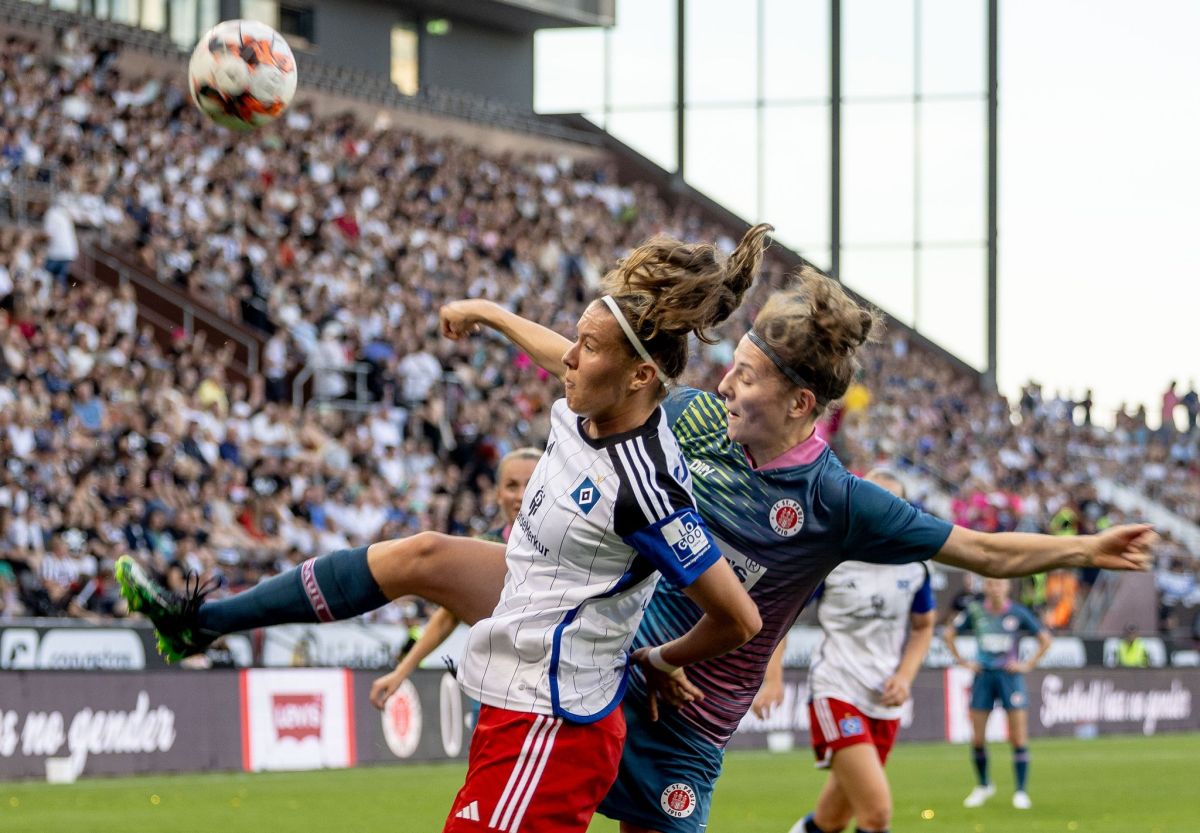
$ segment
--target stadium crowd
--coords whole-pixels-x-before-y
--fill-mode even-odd
[[[472,534],[486,529],[497,511],[487,489],[502,453],[542,438],[555,387],[521,355],[490,339],[455,345],[437,337],[437,308],[467,294],[510,303],[529,316],[565,330],[576,319],[606,265],[623,250],[657,231],[733,246],[723,231],[669,205],[645,183],[620,184],[606,164],[498,154],[347,117],[319,121],[302,104],[254,140],[205,127],[181,88],[121,74],[116,47],[90,45],[76,32],[65,32],[50,52],[20,37],[7,37],[0,58],[0,187],[22,174],[46,172],[60,190],[52,205],[38,207],[45,233],[19,227],[0,228],[0,497],[0,615],[121,615],[111,571],[114,557],[133,551],[178,585],[184,569],[226,577],[224,592],[233,592],[315,553],[426,529]],[[1093,491],[1097,478],[1118,477],[1186,518],[1200,518],[1200,434],[1194,390],[1163,401],[1186,425],[1150,431],[1143,412],[1119,415],[1114,430],[1093,423],[1090,399],[1047,398],[1032,384],[1017,404],[980,390],[978,380],[896,334],[870,353],[862,376],[827,425],[831,440],[852,468],[892,459],[930,474],[954,495],[954,521],[979,528],[1088,532],[1118,519]],[[261,374],[242,381],[226,373],[227,348],[180,330],[161,344],[139,321],[132,293],[69,280],[76,227],[128,252],[159,279],[185,289],[224,315],[269,333]],[[316,393],[330,400],[349,395],[353,363],[369,366],[370,410],[294,409],[286,381],[300,366],[317,366]],[[1196,559],[1168,544],[1159,577],[1163,598],[1180,607],[1200,605]],[[1047,581],[1031,590],[1058,628],[1069,628],[1077,587],[1087,575]],[[711,388],[733,352],[729,338],[698,348],[691,381]],[[786,279],[774,264],[726,331],[742,332],[764,295]]]

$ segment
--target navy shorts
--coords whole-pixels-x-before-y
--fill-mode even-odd
[[[977,673],[972,684],[970,706],[970,710],[990,711],[998,701],[1006,711],[1027,708],[1027,698],[1023,675],[1001,669],[985,669]]]
[[[716,781],[720,774],[723,760],[723,749],[705,743],[681,726],[674,725],[665,714],[660,722],[652,722],[634,696],[627,696],[623,706],[627,729],[626,740],[616,781],[599,807],[599,812],[607,817],[665,833],[702,833],[706,828]]]

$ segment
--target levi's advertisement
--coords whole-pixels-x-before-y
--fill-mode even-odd
[[[341,669],[302,669],[280,670],[252,669],[240,672],[239,680],[242,723],[242,764],[246,771],[277,770],[301,770],[350,767],[356,763],[354,690],[351,671]]]

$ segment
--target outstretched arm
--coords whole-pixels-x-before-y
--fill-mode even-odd
[[[1117,525],[1095,535],[1061,536],[1011,532],[1001,533],[985,533],[955,526],[934,560],[994,578],[1009,578],[1030,575],[1061,567],[1088,567],[1112,570],[1148,570],[1154,561],[1149,548],[1159,539],[1148,524]]]
[[[561,379],[566,370],[563,357],[572,344],[567,338],[542,325],[519,316],[490,301],[472,299],[453,302],[442,307],[440,311],[441,330],[444,337],[454,340],[459,340],[478,332],[480,326],[487,326],[497,331],[526,353],[543,369]]]
[[[387,700],[408,677],[419,667],[420,663],[448,638],[460,620],[443,606],[432,615],[421,635],[411,649],[397,665],[395,669],[373,681],[369,696],[371,702],[377,709],[383,709]]]

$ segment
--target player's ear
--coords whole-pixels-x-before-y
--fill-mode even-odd
[[[789,403],[788,417],[792,419],[804,419],[815,411],[817,404],[815,396],[810,389],[795,387],[789,395],[788,405]]]

